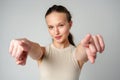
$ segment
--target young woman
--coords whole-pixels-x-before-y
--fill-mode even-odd
[[[16,39],[11,41],[9,51],[11,54],[15,59],[17,64],[21,65],[25,65],[26,63],[27,56],[30,55],[31,57],[32,58],[38,62],[40,71],[40,80],[79,80],[79,78],[80,72],[84,63],[88,60],[92,63],[94,63],[96,58],[97,52],[103,53],[104,49],[105,46],[104,43],[102,36],[98,34],[96,35],[87,34],[84,39],[81,40],[80,45],[79,43],[76,47],[73,41],[72,34],[71,36],[70,30],[72,26],[71,14],[70,13],[64,6],[58,5],[53,5],[53,6],[49,8],[45,15],[46,22],[48,26],[48,29],[53,41],[51,44],[45,47],[42,46],[37,43],[31,41],[24,38],[22,39]]]

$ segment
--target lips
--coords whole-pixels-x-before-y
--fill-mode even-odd
[[[59,40],[60,38],[61,40],[61,36],[55,36],[55,39]]]

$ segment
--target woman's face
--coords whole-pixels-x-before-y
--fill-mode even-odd
[[[70,30],[72,23],[72,21],[68,22],[66,15],[67,14],[60,12],[62,13],[58,12],[54,12],[50,13],[50,14],[46,16],[46,22],[48,26],[48,29],[50,34],[53,39],[54,42],[61,43],[65,43],[63,42],[68,41],[69,30]]]

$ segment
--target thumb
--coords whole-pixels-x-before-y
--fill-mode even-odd
[[[93,56],[88,56],[89,61],[93,64],[94,62],[95,64],[95,60]]]
[[[87,48],[86,51],[88,59],[92,64],[95,63],[96,54],[95,56],[91,55],[91,53],[90,49]]]
[[[93,56],[91,55],[91,51],[88,49],[86,49],[86,51],[88,59],[92,64],[95,63],[95,56]]]
[[[87,47],[88,47],[88,45],[91,39],[91,34],[87,34],[84,39],[83,38],[81,42],[82,46]]]

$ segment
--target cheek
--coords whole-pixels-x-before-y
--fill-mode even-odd
[[[61,29],[61,33],[64,35],[68,36],[69,33],[69,29],[66,28],[62,30]]]
[[[53,37],[53,31],[52,30],[48,30],[51,37]]]

